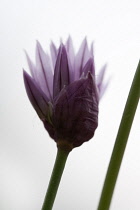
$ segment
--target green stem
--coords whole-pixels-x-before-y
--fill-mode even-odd
[[[65,151],[62,149],[58,148],[56,159],[52,174],[48,188],[45,198],[42,208],[42,210],[52,210],[52,209],[57,192],[59,185],[63,172],[65,165],[69,152],[70,151]]]
[[[131,128],[134,117],[139,100],[140,96],[140,60],[133,80],[131,88],[129,94],[124,111],[120,125],[116,139],[114,147],[110,161],[109,165],[104,184],[101,196],[99,203],[98,210],[108,210],[110,206],[111,201],[115,186],[119,171],[123,157],[125,150],[128,138]]]

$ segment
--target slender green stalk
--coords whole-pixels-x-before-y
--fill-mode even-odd
[[[108,210],[110,206],[111,201],[115,186],[119,171],[123,157],[125,150],[128,138],[132,124],[136,110],[139,101],[140,95],[140,60],[133,80],[131,88],[129,94],[124,111],[120,125],[116,139],[114,147],[110,161],[109,165],[104,184],[101,196],[99,203],[98,210]]]
[[[65,165],[69,152],[70,151],[65,151],[62,149],[58,148],[55,164],[53,170],[50,181],[48,188],[43,205],[42,210],[52,210],[52,209],[57,192],[59,185],[63,172]]]

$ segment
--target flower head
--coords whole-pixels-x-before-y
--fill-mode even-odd
[[[69,37],[65,45],[61,43],[59,49],[57,49],[53,42],[50,47],[51,56],[44,52],[39,42],[37,42],[36,49],[36,65],[33,64],[27,54],[27,59],[31,73],[31,76],[24,71],[24,81],[28,97],[29,97],[30,101],[44,125],[50,136],[56,141],[58,146],[71,149],[79,146],[93,137],[95,131],[98,125],[98,111],[99,99],[103,94],[106,87],[103,83],[103,80],[106,66],[103,67],[96,80],[95,73],[93,50],[93,44],[89,50],[86,39],[82,42],[81,46],[77,54],[75,54],[71,38]]]

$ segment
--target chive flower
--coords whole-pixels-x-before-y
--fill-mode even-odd
[[[30,101],[44,125],[45,128],[48,132],[51,138],[53,138],[57,144],[57,146],[66,150],[70,150],[81,145],[93,137],[98,124],[99,101],[103,94],[108,84],[103,82],[106,66],[104,66],[96,76],[95,69],[93,51],[93,43],[89,49],[86,38],[83,41],[77,53],[75,54],[73,46],[72,39],[69,37],[66,44],[61,43],[58,49],[52,41],[50,47],[50,55],[43,50],[39,42],[37,40],[36,49],[36,64],[33,63],[27,54],[27,59],[31,74],[31,76],[25,71],[23,71],[24,80],[26,91]]]

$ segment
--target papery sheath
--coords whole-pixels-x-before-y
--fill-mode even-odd
[[[59,141],[65,139],[65,141],[72,142],[74,148],[75,147],[80,146],[83,142],[88,141],[94,134],[95,129],[97,128],[98,122],[98,95],[96,87],[95,82],[91,74],[89,73],[87,77],[74,82],[67,87],[62,90],[58,98],[54,103],[54,108],[53,117],[54,125],[56,129],[56,135],[55,139]]]

